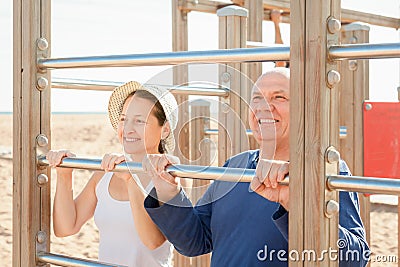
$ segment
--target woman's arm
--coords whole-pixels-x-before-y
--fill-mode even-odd
[[[136,229],[141,240],[145,246],[152,250],[157,248],[163,244],[166,239],[159,229],[154,223],[146,211],[144,207],[145,192],[137,185],[135,180],[132,178],[126,181],[126,186],[127,186],[130,204]]]
[[[56,168],[57,176],[56,191],[54,199],[53,214],[53,222],[54,232],[56,236],[61,237],[72,235],[78,232],[84,223],[93,216],[97,201],[95,193],[95,187],[98,180],[102,177],[102,173],[98,172],[94,173],[92,177],[77,198],[74,201],[73,197],[72,174],[73,170],[66,168]],[[63,157],[73,157],[75,155],[68,151],[64,150],[58,151],[50,151],[47,155],[47,159],[49,160],[50,166],[57,167],[62,161]]]

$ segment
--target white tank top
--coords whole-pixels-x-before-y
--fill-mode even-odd
[[[161,246],[154,250],[148,249],[141,241],[139,237],[135,226],[129,201],[123,201],[115,200],[109,193],[109,186],[113,173],[109,172],[104,175],[98,183],[96,187],[97,205],[94,214],[94,220],[99,230],[99,261],[101,262],[117,264],[132,267],[170,267],[172,256],[172,245],[166,240]],[[145,190],[153,188],[151,181]]]

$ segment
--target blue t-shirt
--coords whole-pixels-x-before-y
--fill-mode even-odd
[[[270,201],[253,192],[249,192],[249,183],[238,183],[215,181],[207,190],[194,208],[183,190],[174,198],[160,207],[158,201],[153,197],[156,193],[154,189],[145,200],[145,208],[150,216],[167,238],[181,254],[188,256],[195,256],[212,252],[211,266],[288,266],[288,214],[284,208],[278,204]],[[351,259],[347,262],[341,261],[340,266],[364,266],[363,253],[368,250],[364,230],[359,213],[357,193],[340,192],[339,238],[345,240],[348,249],[358,251],[361,261],[355,261]],[[258,161],[259,150],[247,151],[237,155],[227,161],[224,167],[255,169]],[[340,171],[349,173],[345,163],[341,160]]]

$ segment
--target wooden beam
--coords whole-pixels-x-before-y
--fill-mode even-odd
[[[38,78],[49,79],[49,73],[38,73],[36,64],[38,56],[49,56],[49,49],[42,45],[43,50],[39,50],[37,44],[40,37],[50,40],[50,1],[40,0],[38,1],[14,1],[13,12],[13,23],[14,27],[13,36],[14,41],[13,66],[13,165],[13,267],[30,266],[36,266],[36,251],[40,246],[40,250],[49,251],[50,217],[50,190],[49,183],[39,186],[37,180],[39,174],[50,174],[47,170],[38,169],[36,163],[36,138],[40,133],[50,135],[50,86],[44,86],[42,91],[36,90]],[[38,242],[37,236],[39,232],[44,233],[40,242]],[[44,153],[48,146],[44,146]]]
[[[291,49],[290,56],[290,62],[291,66],[290,75],[290,140],[290,172],[291,178],[290,185],[290,198],[297,201],[290,201],[289,224],[289,247],[288,251],[304,251],[304,211],[305,207],[304,198],[304,173],[305,149],[304,145],[305,133],[304,115],[305,93],[305,69],[304,65],[305,55],[305,49],[306,45],[304,32],[305,24],[304,18],[306,13],[304,1],[298,1],[292,0],[293,11],[291,14],[292,20],[297,22],[290,29],[290,45]],[[292,267],[303,266],[302,262],[298,261],[290,261],[288,266]]]
[[[248,21],[247,41],[262,42],[262,26],[264,15],[263,8],[263,4],[262,0],[245,0],[244,3],[245,8],[247,9],[249,13]],[[254,84],[262,73],[262,63],[258,62],[259,63],[247,63],[247,75],[251,80],[251,84],[249,84],[249,88],[253,86],[252,82]],[[250,149],[257,149],[259,146],[253,136],[249,137]],[[249,124],[246,124],[246,127],[249,128]],[[247,42],[246,45],[247,48]]]
[[[353,175],[362,176],[364,175],[363,157],[364,153],[363,148],[363,111],[362,107],[365,100],[369,99],[369,60],[344,60],[339,63],[341,71],[341,81],[339,85],[340,98],[339,105],[340,126],[346,126],[347,132],[345,137],[340,140],[340,150],[342,157],[346,162],[350,169]],[[368,43],[370,27],[366,24],[360,23],[352,23],[342,27],[341,39],[343,44],[360,43]],[[361,217],[365,228],[368,243],[370,243],[370,206],[369,197],[364,196],[364,194],[359,194],[360,210]]]
[[[290,114],[291,118],[290,137],[290,156],[291,164],[290,168],[291,178],[290,186],[289,239],[289,251],[296,251],[313,250],[318,256],[323,251],[335,246],[338,236],[338,218],[337,214],[329,218],[325,215],[326,197],[325,178],[326,162],[324,156],[328,146],[338,147],[338,117],[336,113],[338,101],[338,89],[334,87],[330,89],[326,83],[327,71],[337,69],[337,63],[328,62],[326,55],[328,43],[338,43],[338,34],[329,34],[327,30],[327,21],[330,16],[340,19],[340,0],[323,0],[319,1],[305,0],[291,0],[292,10],[291,19],[293,23],[291,29],[291,90]],[[289,266],[315,266],[316,262],[306,258],[305,261],[291,261]],[[330,262],[328,258],[318,262],[318,266],[337,266],[339,262]],[[337,192],[329,195],[332,200],[337,200]]]
[[[400,18],[395,18],[378,15],[346,9],[342,9],[342,23],[349,23],[358,21],[361,22],[367,23],[373,25],[386,27],[398,29],[400,28]]]
[[[219,69],[220,85],[230,88],[230,93],[228,97],[220,97],[218,142],[219,146],[218,155],[218,162],[220,166],[230,157],[241,152],[249,149],[248,137],[246,131],[248,108],[248,104],[250,97],[250,91],[248,79],[243,73],[246,73],[246,65],[239,63],[228,63],[230,64],[219,65]],[[247,21],[248,13],[246,9],[235,6],[228,6],[219,10],[217,14],[219,17],[219,49],[241,48],[246,47],[247,31]]]
[[[342,23],[349,23],[353,22],[358,21],[366,23],[373,25],[386,27],[391,28],[400,29],[400,18],[396,18],[383,16],[370,13],[363,12],[346,9],[341,9]],[[215,13],[220,8],[229,5],[235,4],[243,6],[244,1],[228,1],[224,2],[220,1],[200,0],[198,4],[192,2],[194,1],[185,0],[187,5],[180,8],[190,11],[195,11],[211,13]],[[270,20],[269,13],[271,9],[278,9],[282,10],[286,13],[290,13],[290,0],[263,0],[264,16],[264,20]],[[289,23],[289,17],[284,15],[281,22]]]
[[[179,115],[177,128],[174,133],[176,142],[175,150],[174,154],[180,158],[182,163],[188,164],[189,160],[189,128],[187,124],[189,120],[189,114],[188,97],[181,95],[175,95],[175,97],[179,106]],[[172,0],[172,47],[173,51],[188,51],[188,30],[187,11],[183,10],[179,0]],[[173,68],[173,84],[179,85],[182,84],[186,84],[188,80],[188,70],[187,65],[180,65]],[[182,255],[175,250],[174,251],[174,267],[190,267],[191,265],[190,258]]]

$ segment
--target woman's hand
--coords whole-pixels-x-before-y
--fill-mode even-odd
[[[58,167],[62,162],[63,158],[68,157],[76,157],[76,155],[70,151],[68,150],[50,150],[46,155],[46,159],[48,160],[50,168],[51,167],[56,168],[57,174],[60,175],[71,175],[73,170],[72,168],[62,168]]]
[[[124,155],[120,154],[113,153],[109,153],[104,155],[101,163],[101,167],[105,172],[109,172],[113,170],[114,170],[115,166],[121,163],[126,161],[126,157]],[[132,180],[132,175],[128,172],[116,172],[115,171],[114,176],[121,179],[126,182],[128,182],[131,178]]]
[[[288,212],[289,208],[289,187],[285,185],[278,184],[285,178],[285,176],[289,171],[289,167],[290,163],[286,161],[260,159],[257,165],[256,170],[256,174],[251,183],[250,188],[257,193],[267,199],[274,202],[279,202]]]
[[[166,167],[172,164],[179,164],[180,161],[179,158],[170,155],[164,154],[149,154],[144,157],[142,164],[143,169],[152,179],[152,180],[157,192],[158,200],[161,202],[167,202],[178,194],[181,189],[180,182],[178,177],[174,177],[165,171]]]

